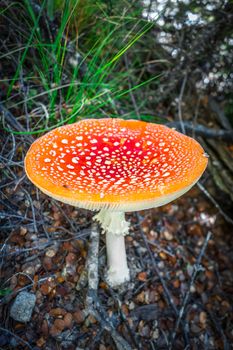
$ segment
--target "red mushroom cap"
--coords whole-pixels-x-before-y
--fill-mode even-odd
[[[190,189],[198,180],[207,166],[207,158],[201,146],[193,139],[165,126],[161,125],[132,120],[110,119],[88,119],[73,124],[60,127],[48,133],[37,140],[32,144],[26,156],[25,163],[26,172],[30,180],[46,194],[65,203],[92,210],[106,209],[120,211],[130,211],[146,209],[163,205],[178,197]]]

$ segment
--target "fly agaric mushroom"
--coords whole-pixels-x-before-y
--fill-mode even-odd
[[[26,173],[30,180],[43,192],[56,199],[74,206],[96,211],[101,210],[95,217],[106,233],[106,241],[108,265],[107,280],[112,287],[129,280],[129,271],[127,264],[124,237],[128,232],[129,224],[125,219],[125,212],[148,209],[161,206],[179,197],[190,189],[198,180],[207,166],[207,157],[202,148],[195,140],[165,126],[161,125],[132,120],[110,119],[90,119],[57,128],[43,136],[34,142],[26,155],[25,164]]]

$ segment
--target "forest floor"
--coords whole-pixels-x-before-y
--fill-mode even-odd
[[[52,200],[40,192],[26,179],[23,169],[23,158],[27,149],[27,141],[22,137],[6,134],[3,144],[2,157],[9,160],[1,168],[3,175],[1,189],[2,198],[0,205],[2,223],[1,228],[0,273],[1,284],[0,305],[0,349],[70,349],[97,349],[101,350],[124,349],[229,349],[233,343],[233,315],[232,311],[233,287],[232,227],[197,186],[179,199],[163,207],[136,213],[127,214],[127,219],[130,223],[130,233],[126,238],[127,254],[132,280],[120,289],[114,290],[108,286],[105,280],[106,264],[105,239],[104,235],[100,235],[99,264],[99,288],[91,297],[92,307],[87,306],[90,294],[85,273],[85,265],[88,255],[90,233],[93,228],[92,221],[93,212],[72,207]],[[14,320],[17,316],[12,308],[14,301],[23,292],[29,292],[35,296],[32,315],[27,323]],[[210,182],[207,177],[206,185]]]
[[[174,30],[174,52],[185,53],[185,60],[172,54],[156,41],[159,36],[158,27],[150,33],[151,23],[129,26],[131,16],[125,16],[127,26],[117,25],[117,16],[95,26],[97,16],[94,9],[86,20],[86,25],[76,47],[72,26],[68,21],[69,15],[53,20],[47,18],[36,1],[15,2],[3,1],[5,8],[1,13],[1,38],[0,141],[0,350],[197,350],[230,350],[233,346],[233,219],[229,218],[232,208],[229,191],[232,187],[232,167],[226,153],[232,154],[232,131],[229,127],[230,122],[219,108],[213,113],[208,104],[211,89],[197,90],[199,75],[206,79],[208,64],[219,73],[214,97],[221,95],[220,101],[225,99],[225,85],[221,85],[225,79],[226,61],[231,65],[230,51],[220,55],[226,34],[232,29],[231,11],[214,9],[213,16],[207,6],[203,6],[208,12],[206,31],[197,26],[192,32],[185,22],[180,31]],[[185,127],[203,146],[208,153],[204,141],[212,152],[208,169],[195,187],[179,199],[163,207],[135,213],[127,213],[126,217],[130,224],[130,232],[126,239],[127,257],[132,280],[119,289],[111,289],[105,280],[106,266],[105,236],[101,234],[99,248],[98,289],[89,290],[86,266],[94,248],[91,237],[97,226],[93,224],[93,212],[63,204],[48,197],[31,184],[24,173],[24,160],[26,153],[34,139],[49,129],[80,117],[111,116],[125,118],[141,117],[141,111],[145,120],[152,122],[186,122]],[[213,173],[217,174],[215,181],[228,190],[226,195],[213,184]],[[168,28],[169,46],[171,34],[171,17],[163,26]],[[119,18],[124,17],[124,3],[119,3]],[[219,37],[219,47],[212,44]],[[129,50],[139,38],[138,46]],[[28,5],[22,11],[23,3]],[[141,35],[148,32],[147,38]]]

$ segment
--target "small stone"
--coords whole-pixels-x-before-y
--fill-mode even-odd
[[[36,297],[34,294],[23,291],[22,290],[17,296],[14,301],[13,305],[11,307],[10,312],[10,316],[15,320],[19,322],[25,323],[29,321],[30,321],[34,306],[36,301]]]

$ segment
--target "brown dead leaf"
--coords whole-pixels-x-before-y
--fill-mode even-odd
[[[144,303],[145,301],[145,292],[143,291],[136,296],[136,301],[140,303]]]
[[[46,337],[48,336],[49,332],[48,321],[45,319],[44,319],[41,326],[41,333]]]
[[[39,347],[42,347],[46,342],[46,340],[42,337],[41,337],[36,341],[36,345]]]
[[[66,313],[63,319],[65,324],[66,329],[67,328],[70,328],[72,325],[73,317],[71,313]]]
[[[56,336],[61,333],[61,330],[60,330],[53,325],[52,325],[49,331],[49,334],[54,337],[55,336]]]
[[[145,282],[147,279],[147,273],[145,272],[141,272],[137,275],[137,279],[140,281]]]
[[[55,328],[59,329],[60,331],[64,330],[65,326],[65,323],[63,319],[55,319],[54,324]]]
[[[73,318],[75,321],[75,322],[79,324],[83,322],[85,318],[84,312],[81,310],[79,309],[73,313]]]

